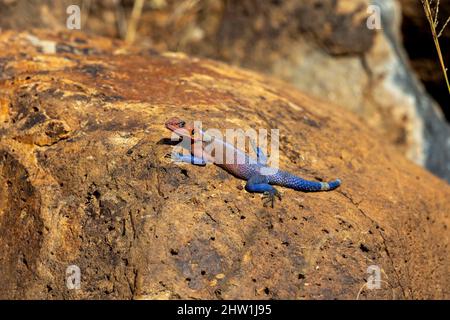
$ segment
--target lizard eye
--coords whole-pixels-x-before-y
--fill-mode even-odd
[[[183,128],[185,125],[186,124],[185,121],[180,121],[178,125],[179,125],[180,128]]]

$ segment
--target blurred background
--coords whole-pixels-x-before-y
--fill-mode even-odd
[[[35,28],[51,29],[57,32],[68,32],[66,25],[68,5],[77,4],[81,9],[81,33],[121,39],[146,51],[182,51],[194,56],[210,58],[257,71],[286,81],[305,92],[353,111],[387,141],[413,161],[450,182],[450,96],[438,58],[421,0],[235,0],[74,0],[52,1],[0,0],[0,29],[31,30]],[[450,25],[439,38],[445,63],[450,64]],[[372,12],[368,9],[373,4],[380,10],[381,29],[367,28],[367,20]],[[440,1],[438,16],[441,28],[450,15],[450,0]]]

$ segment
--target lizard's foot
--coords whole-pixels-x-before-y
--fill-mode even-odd
[[[167,153],[164,157],[167,159],[171,160],[173,162],[187,162],[189,161],[185,161],[184,157],[183,159],[183,154],[173,153]]]
[[[274,189],[274,191],[267,191],[263,193],[263,198],[264,202],[263,203],[264,207],[267,207],[270,203],[271,205],[271,207],[274,208],[275,197],[277,197],[281,202],[282,197],[280,192],[278,190]]]
[[[166,154],[165,154],[164,158],[171,160],[173,162],[181,162],[181,159],[179,154],[176,154],[168,153]]]

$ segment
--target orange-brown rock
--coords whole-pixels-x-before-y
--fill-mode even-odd
[[[128,49],[118,42],[71,33],[54,35],[36,31],[32,33],[4,32],[0,36],[0,298],[149,298],[330,299],[380,298],[398,299],[450,298],[449,258],[450,186],[408,161],[366,127],[356,116],[335,106],[313,99],[285,84],[256,74],[215,62],[190,58],[182,54],[143,52]],[[273,208],[263,208],[260,197],[242,190],[244,183],[213,166],[201,167],[173,163],[164,156],[173,148],[167,142],[170,135],[162,123],[171,116],[203,121],[205,127],[226,128],[279,128],[281,167],[309,179],[341,177],[343,185],[334,192],[307,194],[281,188],[285,197]],[[69,290],[66,286],[66,268],[75,264],[81,269],[81,289]],[[367,289],[367,268],[373,264],[381,269],[381,289]]]
[[[450,118],[448,106],[448,92],[420,1],[400,0],[304,0],[267,1],[146,0],[138,21],[132,21],[131,16],[135,1],[96,0],[81,6],[81,30],[86,33],[125,39],[140,46],[161,51],[182,51],[190,55],[214,59],[265,73],[288,81],[300,90],[355,112],[369,125],[411,160],[450,182],[450,127],[441,110]],[[37,28],[67,31],[67,10],[73,0],[46,0],[34,1],[0,0],[0,29],[27,30]],[[444,58],[448,56],[448,40],[450,26],[442,33],[441,44]],[[443,27],[450,6],[441,1],[439,24]],[[428,91],[427,93],[411,68],[403,42],[415,68]],[[372,28],[377,20],[382,28]],[[428,96],[429,92],[441,106]]]

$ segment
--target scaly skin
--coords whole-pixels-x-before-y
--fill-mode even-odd
[[[291,174],[285,171],[279,170],[275,173],[270,175],[265,175],[261,174],[261,168],[269,168],[261,158],[265,158],[260,149],[254,147],[259,159],[254,159],[242,151],[237,149],[232,145],[218,139],[212,139],[203,132],[195,128],[192,123],[188,123],[178,118],[171,118],[165,124],[166,128],[183,138],[189,139],[191,146],[191,156],[175,155],[177,160],[191,163],[199,165],[206,165],[207,161],[213,163],[239,178],[247,181],[245,188],[248,192],[263,193],[266,200],[265,205],[269,203],[273,206],[275,197],[278,197],[281,201],[281,194],[271,185],[276,185],[293,189],[299,191],[307,192],[328,191],[335,189],[340,186],[341,182],[339,179],[328,182],[319,182],[306,180]],[[214,140],[215,145],[223,147],[223,158],[229,150],[234,156],[234,162],[228,164],[214,152],[213,154],[206,152],[205,149]],[[235,160],[239,157],[245,160],[239,163]]]

